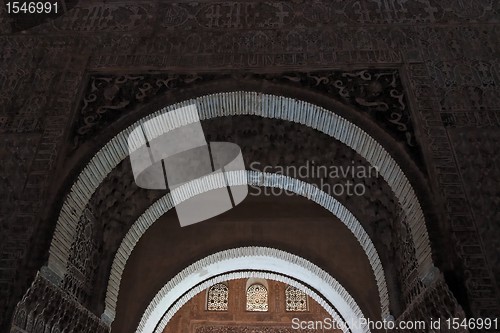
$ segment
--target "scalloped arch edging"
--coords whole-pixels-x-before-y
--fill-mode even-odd
[[[360,308],[350,294],[334,278],[317,266],[300,257],[277,249],[262,247],[243,247],[219,252],[200,260],[186,268],[167,283],[156,295],[150,303],[142,317],[135,333],[161,333],[176,311],[192,297],[206,288],[212,283],[220,282],[224,280],[245,277],[244,272],[236,272],[251,262],[254,269],[264,271],[263,275],[270,279],[278,278],[303,290],[321,304],[332,316],[336,320],[347,325],[350,329],[343,332],[364,333],[370,333],[369,327],[356,325],[364,316]],[[315,286],[316,290],[331,304],[335,304],[336,310],[331,307],[317,294],[293,279]],[[277,271],[278,267],[286,271],[286,276],[280,277],[284,272]],[[224,277],[223,273],[231,273]]]
[[[136,245],[144,233],[164,214],[178,204],[194,196],[214,189],[240,185],[249,185],[278,188],[286,190],[302,196],[318,204],[332,213],[349,229],[356,238],[367,256],[376,280],[380,301],[382,317],[386,317],[390,314],[389,307],[389,297],[385,275],[380,258],[369,236],[352,213],[336,199],[313,185],[297,179],[282,175],[245,170],[247,171],[229,171],[224,174],[213,174],[188,182],[162,197],[150,206],[136,221],[129,230],[120,245],[112,264],[105,301],[105,310],[102,318],[109,323],[113,321],[115,317],[120,284],[127,261]]]
[[[75,239],[78,222],[93,193],[109,173],[123,160],[128,156],[127,137],[135,127],[153,118],[165,119],[162,115],[174,109],[193,104],[197,106],[201,120],[234,115],[252,115],[296,122],[315,129],[332,137],[347,145],[361,155],[373,166],[377,167],[380,174],[392,189],[405,215],[405,219],[409,226],[416,254],[420,279],[425,278],[433,267],[430,243],[421,206],[413,188],[397,163],[379,143],[359,127],[334,113],[323,108],[304,101],[286,97],[245,91],[233,92],[207,95],[168,106],[145,117],[121,132],[107,143],[91,160],[79,175],[65,199],[58,218],[49,253],[48,267],[56,282],[62,281],[65,275],[71,246]],[[157,124],[163,132],[189,124],[197,120],[180,116],[174,123],[164,121]]]

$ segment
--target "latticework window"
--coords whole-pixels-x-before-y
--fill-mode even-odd
[[[286,311],[308,311],[307,296],[303,291],[291,286],[288,286],[285,291],[286,307]]]
[[[247,290],[246,309],[248,311],[268,311],[268,289],[263,285],[258,283],[250,285]]]
[[[218,283],[209,288],[207,298],[207,310],[212,311],[228,311],[228,301],[229,291],[226,285],[222,283]]]

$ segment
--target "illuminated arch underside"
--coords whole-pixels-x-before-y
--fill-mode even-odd
[[[181,307],[197,294],[215,283],[236,279],[253,277],[269,279],[289,284],[305,292],[322,306],[332,317],[335,321],[348,327],[352,333],[365,333],[370,332],[368,327],[360,327],[349,323],[359,323],[364,316],[361,310],[349,293],[333,278],[317,266],[302,258],[280,250],[262,247],[245,247],[219,252],[207,257],[189,266],[167,283],[155,296],[147,308],[137,328],[136,333],[162,333],[169,321]],[[316,290],[315,292],[302,283],[313,286]],[[254,271],[241,271],[249,268],[249,263]],[[348,329],[342,330],[349,333]]]

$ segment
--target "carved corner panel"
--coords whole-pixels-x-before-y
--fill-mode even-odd
[[[394,69],[378,70],[374,69],[366,70],[347,71],[289,72],[278,74],[248,74],[235,76],[239,78],[277,82],[318,91],[347,105],[352,106],[363,115],[372,119],[397,140],[403,143],[412,154],[419,155],[409,108],[398,70]],[[117,119],[123,116],[136,106],[144,104],[160,94],[195,85],[202,82],[232,78],[233,74],[183,74],[159,73],[155,74],[113,76],[96,74],[91,76],[82,102],[80,106],[73,132],[73,140],[76,147]]]
[[[84,307],[42,276],[39,273],[32,285],[18,304],[15,311],[10,332],[13,333],[39,333],[46,332],[57,333],[68,332],[91,333],[105,333],[109,332],[109,327],[99,320],[100,319],[90,312]]]

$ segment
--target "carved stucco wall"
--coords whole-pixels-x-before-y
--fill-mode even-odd
[[[75,141],[71,134],[73,121],[82,110],[81,103],[91,77],[109,77],[109,73],[144,73],[151,70],[172,73],[225,72],[307,72],[325,69],[376,67],[398,69],[410,108],[416,140],[423,155],[442,227],[453,241],[461,267],[455,267],[467,288],[465,295],[471,312],[477,316],[498,315],[498,290],[492,268],[498,266],[498,253],[494,245],[498,240],[498,216],[493,214],[498,203],[498,162],[494,158],[500,123],[500,64],[497,56],[500,52],[499,2],[491,0],[357,1],[298,1],[289,2],[241,2],[225,3],[213,1],[166,3],[143,1],[132,4],[116,1],[100,4],[93,1],[83,1],[65,15],[22,33],[13,33],[12,21],[0,7],[0,136],[2,140],[0,174],[0,310],[4,325],[46,257],[54,219],[53,214],[58,189],[53,186]],[[113,91],[109,89],[103,97],[113,99]]]

